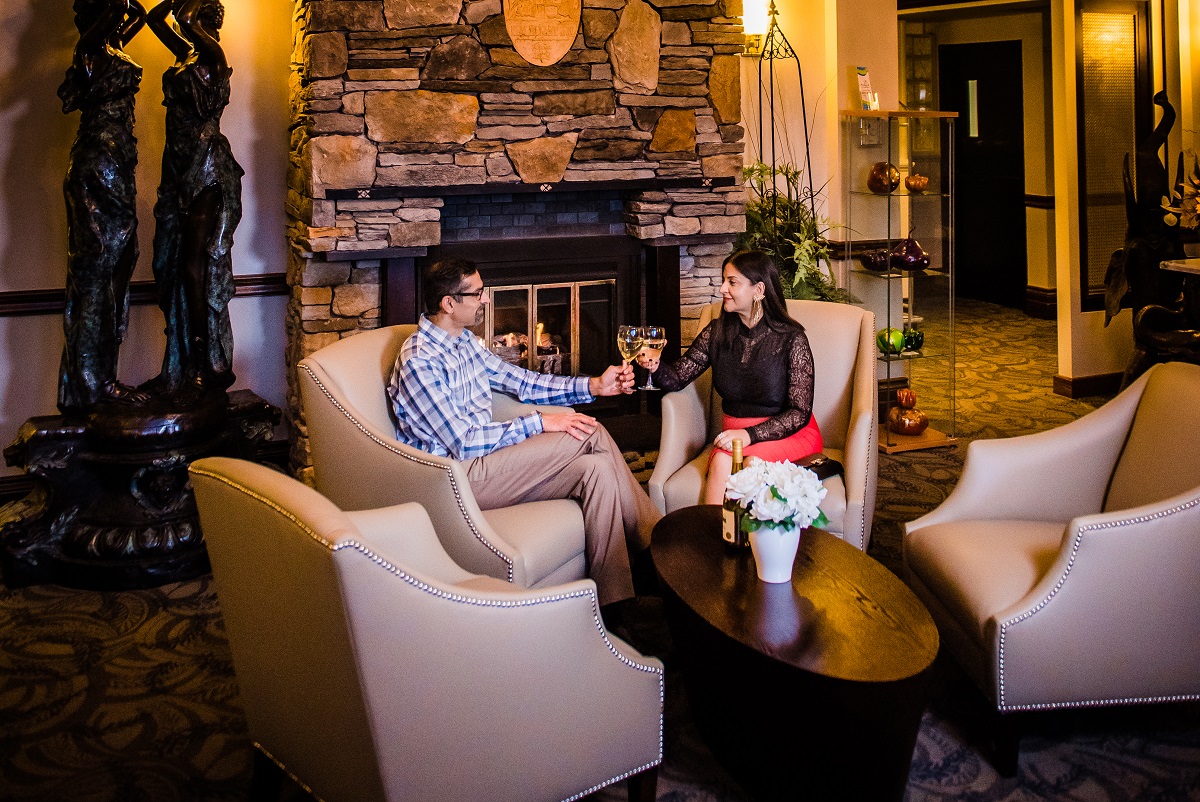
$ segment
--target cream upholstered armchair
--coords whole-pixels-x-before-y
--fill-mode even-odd
[[[266,759],[256,758],[256,791],[269,790],[263,771],[278,765],[322,800],[388,800],[526,802],[577,799],[615,781],[630,779],[631,798],[653,799],[657,765],[662,761],[663,666],[607,632],[598,612],[594,583],[587,578],[540,590],[519,589],[504,581],[464,571],[446,554],[424,509],[415,504],[345,513],[314,490],[271,468],[231,458],[206,458],[192,464],[190,472],[251,739]]]
[[[1101,408],[1057,429],[1012,439],[972,441],[959,482],[942,506],[905,526],[904,559],[909,583],[931,610],[946,648],[966,669],[1001,714],[1048,709],[1200,699],[1200,406],[1200,367],[1177,362],[1157,365]],[[1015,772],[1017,732],[1007,735],[1008,754],[997,755],[1001,771]]]
[[[826,479],[827,496],[821,507],[830,521],[828,530],[865,552],[870,540],[878,470],[878,410],[875,385],[876,346],[873,313],[853,305],[816,301],[788,300],[788,314],[804,325],[812,350],[816,369],[813,411],[822,433],[826,453],[844,464],[845,476]],[[663,513],[699,503],[713,438],[719,431],[722,413],[720,397],[713,389],[710,369],[682,391],[663,394],[662,405],[662,430],[659,455],[647,488],[653,501]],[[704,308],[699,322],[701,329],[720,312],[720,302]]]
[[[420,502],[437,524],[438,535],[450,556],[466,570],[501,578],[524,587],[541,587],[584,577],[586,573],[582,509],[572,500],[537,501],[481,512],[459,461],[431,455],[398,442],[385,386],[403,342],[417,329],[415,325],[401,325],[360,333],[327,346],[301,361],[298,368],[304,416],[307,428],[317,489],[344,510],[382,507],[405,502]],[[493,394],[494,419],[507,420],[531,408],[503,394]]]

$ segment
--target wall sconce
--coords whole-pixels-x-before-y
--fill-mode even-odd
[[[763,43],[769,24],[768,0],[745,0],[743,12],[743,27],[746,38],[743,55],[755,57],[761,56]]]

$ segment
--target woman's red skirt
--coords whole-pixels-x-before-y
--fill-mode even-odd
[[[743,447],[743,458],[752,456],[768,461],[795,461],[815,453],[823,452],[823,440],[815,417],[810,417],[809,424],[784,439],[761,441]],[[745,429],[768,420],[766,417],[741,418],[723,415],[722,430]],[[719,451],[727,454],[731,452],[721,449],[714,449],[714,455]]]

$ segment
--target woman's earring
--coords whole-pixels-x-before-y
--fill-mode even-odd
[[[750,321],[750,327],[753,327],[763,318],[762,297],[757,295],[753,300]]]

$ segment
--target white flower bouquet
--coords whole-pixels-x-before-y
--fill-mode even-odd
[[[726,485],[726,497],[737,502],[746,512],[741,518],[743,531],[749,532],[764,528],[804,528],[815,525],[819,527],[829,523],[819,507],[827,492],[813,471],[789,462],[770,462],[753,458],[742,470],[732,475]]]

